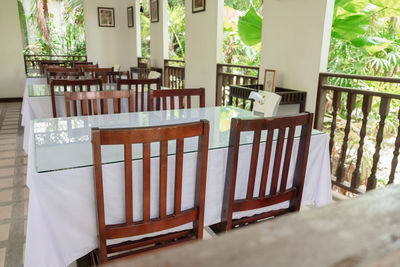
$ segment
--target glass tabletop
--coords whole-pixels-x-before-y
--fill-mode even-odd
[[[44,172],[91,166],[93,162],[92,158],[91,127],[110,128],[143,127],[174,124],[199,121],[201,119],[207,119],[210,123],[210,131],[209,150],[227,147],[229,142],[229,134],[231,118],[237,117],[242,118],[254,118],[252,112],[230,106],[216,107],[144,112],[128,113],[92,116],[83,116],[66,118],[44,119],[33,120],[33,128],[35,152],[35,165],[37,172]],[[103,164],[123,162],[123,146],[102,146],[102,160]],[[198,138],[185,138],[184,147],[184,153],[197,152]],[[142,144],[136,144],[131,147],[133,160],[142,159]],[[243,132],[239,141],[241,145],[253,143],[253,132]],[[151,143],[151,157],[159,157],[159,143]],[[171,140],[168,145],[168,155],[175,154],[176,142]],[[265,142],[267,133],[262,132],[261,140]],[[312,135],[324,133],[314,130]],[[299,136],[300,131],[296,131],[295,135]]]
[[[32,84],[28,86],[28,91],[29,97],[36,97],[51,96],[50,86],[46,83],[42,84]],[[104,91],[109,91],[116,90],[117,88],[117,84],[115,83],[107,83],[102,85]],[[64,88],[62,87],[56,86],[54,87],[55,95],[58,96],[63,96],[64,94]],[[126,85],[122,85],[120,90],[128,90],[128,86]],[[92,86],[90,91],[94,91],[98,90],[98,86]],[[67,92],[71,92],[72,88],[71,87],[67,87]],[[155,90],[157,85],[153,85]],[[160,88],[162,89],[166,88],[164,87]],[[86,88],[83,89],[86,90]],[[147,89],[144,90],[147,91]]]

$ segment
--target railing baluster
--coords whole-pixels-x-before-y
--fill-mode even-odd
[[[363,104],[362,109],[363,115],[362,126],[360,132],[360,138],[359,145],[357,153],[357,157],[356,166],[354,171],[352,175],[351,183],[351,187],[355,189],[359,187],[361,179],[361,170],[360,172],[362,158],[363,156],[363,150],[364,142],[366,134],[367,124],[368,120],[368,116],[371,110],[372,100],[372,96],[364,95],[363,100]]]
[[[395,147],[393,153],[393,157],[391,165],[391,172],[390,172],[388,184],[392,184],[394,182],[394,178],[396,170],[398,164],[398,160],[400,145],[400,111],[399,109],[398,116],[399,126],[397,131],[397,135],[395,143]]]
[[[345,162],[348,145],[348,141],[349,137],[351,122],[351,115],[355,105],[356,96],[357,95],[352,93],[348,93],[347,104],[347,118],[344,135],[340,158],[338,166],[336,173],[336,180],[339,184],[343,181],[345,172]]]
[[[367,190],[375,189],[376,187],[377,180],[376,179],[376,175],[377,167],[379,162],[381,146],[383,139],[384,127],[386,118],[388,114],[390,105],[390,98],[381,98],[380,106],[379,110],[380,120],[379,124],[378,133],[376,137],[376,141],[375,152],[373,158],[373,165],[371,169],[371,174],[368,179],[367,184]]]
[[[336,128],[337,115],[339,106],[340,104],[341,96],[341,92],[337,91],[335,91],[333,97],[333,104],[332,120],[331,127],[330,138],[329,147],[330,155],[332,155],[332,151],[334,143],[335,132]],[[332,157],[331,160],[332,162]]]

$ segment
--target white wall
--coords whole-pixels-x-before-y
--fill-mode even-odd
[[[150,37],[151,65],[154,67],[164,68],[164,59],[168,59],[168,0],[159,0],[159,22],[150,23],[150,32],[151,30]]]
[[[0,10],[0,78],[0,98],[22,97],[23,95],[25,80],[25,76],[23,56],[23,52],[21,34],[18,12],[17,0],[2,0]]]
[[[318,75],[320,71],[326,71],[329,48],[330,35],[334,4],[334,0],[264,0],[263,15],[262,46],[260,70],[260,82],[264,83],[264,69],[277,69],[277,86],[292,89],[307,91],[307,100],[306,111],[315,112],[316,99],[318,80]]]
[[[85,0],[84,2],[86,45],[87,49],[88,61],[98,62],[100,67],[111,67],[115,64],[121,65],[121,70],[129,70],[129,67],[135,66],[137,61],[137,55],[138,49],[136,40],[137,36],[137,27],[141,28],[136,17],[134,17],[134,27],[128,29],[127,20],[127,7],[132,6],[136,7],[135,0]],[[115,27],[98,27],[98,7],[107,7],[114,8],[115,22]],[[133,12],[137,15],[139,12]]]
[[[216,92],[216,64],[222,61],[223,16],[223,0],[208,0],[206,4],[206,11],[192,14],[192,1],[185,1],[186,15],[186,59],[185,82],[185,87],[189,88],[204,87],[206,92],[206,106],[215,106]]]

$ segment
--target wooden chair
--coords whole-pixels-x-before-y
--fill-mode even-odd
[[[286,117],[253,119],[243,119],[233,118],[231,122],[226,178],[224,197],[224,206],[222,216],[222,227],[225,231],[229,231],[234,227],[257,221],[261,219],[275,216],[300,209],[302,195],[312,128],[313,114],[309,113]],[[235,199],[235,191],[238,166],[240,134],[246,131],[254,132],[254,138],[250,163],[250,169],[247,186],[248,185],[246,198],[242,199]],[[245,217],[240,219],[232,219],[234,212],[239,212],[257,209],[285,202],[289,200],[289,207],[284,209],[274,210],[249,217]],[[255,185],[258,159],[259,155],[261,131],[268,131],[263,161],[261,182],[259,188]],[[301,128],[299,139],[298,150],[292,161],[293,147],[296,126]],[[293,185],[287,186],[289,169],[291,165],[294,170]],[[277,141],[273,143],[274,133],[275,129],[278,132]],[[269,173],[271,178],[271,186],[267,190],[268,179]],[[275,147],[275,156],[271,155],[272,147]],[[286,142],[286,150],[282,151]],[[284,136],[288,130],[288,136]],[[253,192],[257,192],[255,198]],[[273,166],[271,171],[268,167]],[[281,169],[281,162],[284,163]],[[273,165],[269,165],[272,160]]]
[[[54,79],[60,79],[64,80],[71,79],[78,79],[85,76],[85,73],[81,72],[78,72],[74,69],[67,69],[65,70],[60,70],[52,71],[54,70],[48,71],[47,72],[47,84],[50,84],[50,81]]]
[[[93,68],[87,71],[92,74],[92,77],[98,79],[98,78],[101,79],[103,83],[108,83],[108,73],[109,73],[113,72],[113,68]]]
[[[81,64],[77,66],[78,70],[82,72],[87,72],[94,68],[98,69],[96,68],[98,68],[98,64]]]
[[[132,90],[132,96],[129,100],[133,102],[132,103],[134,112],[143,111],[151,110],[149,104],[150,106],[150,98],[151,86],[156,87],[157,91],[161,89],[161,79],[117,79],[117,90],[121,90],[124,85],[128,90]],[[145,110],[144,106],[145,96],[144,96],[147,91],[147,110]],[[140,109],[139,106],[139,97],[141,102]]]
[[[121,113],[121,109],[120,100],[125,98],[129,100],[130,95],[129,91],[97,91],[95,92],[64,92],[65,97],[67,117],[80,115],[84,116],[89,115],[99,115],[99,110],[98,106],[99,104],[99,100],[103,100],[101,104],[102,106],[100,114],[108,114],[108,99],[113,99],[113,113]],[[74,115],[71,114],[71,104],[76,108],[78,100],[80,102],[81,110],[81,114],[78,114],[77,110],[74,107]],[[131,105],[129,110],[131,112]]]
[[[113,71],[111,72],[107,72],[102,74],[105,75],[107,84],[108,83],[117,83],[117,80],[120,79],[131,79],[130,72],[128,71]]]
[[[55,99],[55,87],[61,88],[60,89],[64,92],[68,92],[67,88],[70,87],[72,92],[80,91],[80,92],[84,91],[85,87],[88,89],[85,91],[90,91],[92,86],[98,87],[98,91],[102,91],[102,83],[100,79],[94,79],[92,80],[51,80],[50,83],[51,98],[52,104],[53,117],[56,118],[57,116],[56,106]],[[75,102],[74,107],[75,115],[77,112],[77,107]]]
[[[151,110],[159,110],[161,101],[162,101],[162,106],[163,110],[167,110],[167,99],[169,99],[170,109],[175,109],[175,97],[179,97],[179,109],[184,109],[184,101],[186,97],[186,108],[191,108],[191,96],[199,96],[200,100],[200,107],[205,107],[205,88],[198,88],[194,89],[174,89],[152,90],[151,93]]]
[[[121,129],[111,129],[99,130],[98,128],[92,129],[92,137],[97,206],[99,250],[99,260],[101,264],[113,259],[135,254],[195,239],[202,239],[203,233],[207,167],[209,130],[209,123],[206,119],[198,122],[174,125]],[[120,224],[106,225],[103,189],[103,176],[101,158],[101,147],[105,145],[124,145],[125,193],[125,222]],[[193,185],[195,189],[195,203],[193,208],[182,210],[181,202],[182,198],[182,182],[185,178],[182,174],[183,166],[184,138],[199,136],[197,160],[196,181]],[[151,173],[151,154],[150,145],[155,142],[160,142],[160,158],[159,193],[159,216],[155,218],[150,218],[150,192],[153,185],[150,181]],[[175,185],[174,196],[174,210],[172,214],[167,214],[167,179],[168,144],[169,140],[177,140],[175,174],[174,181]],[[133,213],[133,192],[132,179],[143,179],[143,220],[134,222]],[[114,245],[107,245],[106,240],[129,237],[158,232],[182,225],[194,222],[194,228],[187,230],[165,234],[133,241],[128,241]],[[132,144],[143,143],[143,177],[132,177]],[[109,257],[108,253],[123,252],[124,253]]]

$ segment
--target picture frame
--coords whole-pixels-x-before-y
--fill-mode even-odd
[[[99,27],[115,27],[115,21],[114,8],[100,7],[98,7],[98,21]]]
[[[266,69],[265,71],[264,80],[264,91],[271,92],[275,92],[276,86],[276,75],[277,71],[275,70],[270,69]]]
[[[206,7],[206,0],[192,0],[192,13],[196,13],[205,11]]]
[[[159,22],[159,0],[150,0],[150,19],[151,23]]]
[[[133,10],[133,6],[131,6],[127,8],[127,15],[128,27],[130,28],[134,27],[134,21]]]

